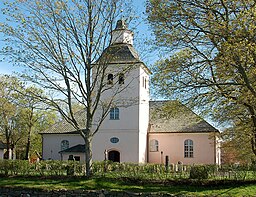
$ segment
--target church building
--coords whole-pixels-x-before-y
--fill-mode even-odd
[[[104,120],[98,132],[94,135],[92,143],[92,153],[94,161],[101,161],[107,159],[116,162],[155,163],[164,163],[167,157],[170,163],[197,164],[220,164],[220,158],[219,131],[178,101],[150,101],[149,84],[149,77],[151,73],[147,66],[141,61],[138,54],[133,46],[133,32],[128,30],[123,20],[118,20],[115,28],[112,32],[112,38],[110,46],[104,51],[98,62],[105,60],[111,54],[113,58],[108,63],[108,70],[105,83],[112,87],[102,95],[102,100],[107,100],[111,98],[115,92],[118,92],[113,100],[114,105],[110,109],[108,116]],[[79,161],[84,161],[84,142],[78,131],[75,131],[73,127],[64,120],[53,125],[47,130],[41,133],[42,137],[42,159],[65,160],[72,158]],[[81,111],[76,114],[78,121],[85,122],[85,111]]]

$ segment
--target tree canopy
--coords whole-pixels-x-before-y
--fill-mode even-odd
[[[37,99],[34,99],[31,93],[39,92],[43,91],[39,89],[32,86],[25,87],[24,84],[15,77],[13,77],[6,75],[4,75],[0,77],[0,121],[1,119],[0,128],[0,137],[3,142],[7,144],[7,152],[5,156],[6,158],[13,159],[17,158],[22,159],[28,159],[35,154],[35,150],[37,153],[41,153],[40,137],[39,132],[47,128],[50,123],[54,123],[57,117],[56,112],[43,110],[41,109],[45,109],[45,105]]]
[[[209,114],[219,121],[235,127],[239,129],[238,135],[243,132],[246,133],[244,140],[250,143],[252,152],[256,155],[256,94],[256,83],[255,79],[256,73],[256,50],[255,46],[256,42],[255,36],[256,26],[255,22],[256,12],[255,1],[245,0],[210,0],[206,1],[198,0],[193,1],[183,0],[149,0],[147,4],[147,9],[148,19],[156,37],[155,45],[162,46],[165,52],[165,58],[157,62],[154,68],[155,73],[153,81],[159,94],[166,97],[177,97],[199,107],[204,110],[208,109]]]

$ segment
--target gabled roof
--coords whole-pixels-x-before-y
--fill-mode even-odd
[[[79,144],[77,145],[61,151],[58,153],[84,153],[85,151],[85,145]]]
[[[184,133],[192,133],[213,132],[218,132],[218,130],[211,125],[202,118],[196,114],[194,112],[178,101],[150,101],[150,128],[149,133],[160,133],[164,132],[173,133],[179,132]]]
[[[79,134],[79,131],[76,131],[74,127],[71,124],[64,120],[63,120],[54,124],[48,129],[40,133],[41,134]],[[75,117],[77,121],[81,128],[85,128],[85,109],[83,110],[81,110],[76,113],[75,112]]]
[[[217,132],[219,131],[207,122],[201,117],[194,113],[194,112],[178,101],[149,101],[150,112],[149,110],[150,116],[150,128],[149,133],[159,133],[163,132],[168,133],[174,132],[192,133],[213,132]],[[43,134],[79,134],[79,131],[76,131],[67,121],[61,121],[51,126],[48,130],[40,133]],[[83,129],[82,124],[85,128],[85,110],[81,110],[75,114],[78,122]]]

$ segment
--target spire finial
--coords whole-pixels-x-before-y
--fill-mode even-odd
[[[122,19],[121,19],[117,21],[116,28],[115,27],[116,31],[118,29],[127,29],[127,27],[125,21]]]

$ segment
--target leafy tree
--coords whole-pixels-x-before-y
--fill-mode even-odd
[[[236,163],[245,164],[250,162],[254,160],[253,154],[250,147],[250,140],[247,135],[246,132],[241,132],[241,130],[236,127],[234,128],[229,128],[225,130],[221,133],[223,140],[221,147],[222,164],[232,164]]]
[[[17,124],[18,111],[15,104],[14,103],[15,99],[17,99],[17,95],[15,91],[21,87],[21,85],[16,78],[12,77],[5,75],[7,76],[0,76],[0,123],[0,130],[1,134],[5,137],[7,147],[7,151],[6,155],[8,159],[13,159],[10,157],[12,157],[9,151],[14,148],[14,145],[20,140],[21,136],[20,130]]]
[[[30,148],[33,147],[34,151],[40,152],[41,147],[40,136],[38,133],[44,129],[47,129],[47,126],[54,123],[56,119],[56,113],[49,111],[41,110],[45,108],[43,104],[37,99],[32,96],[36,93],[41,94],[43,92],[39,89],[31,86],[26,88],[17,78],[5,75],[0,77],[1,98],[0,101],[1,108],[0,109],[0,121],[1,119],[0,131],[7,145],[7,152],[6,156],[10,159],[15,158],[16,151],[23,152],[24,149],[24,157],[18,157],[21,158],[29,159]],[[12,150],[12,157],[10,153],[9,155],[9,150]]]
[[[75,129],[79,131],[85,142],[86,173],[87,177],[91,175],[92,154],[91,147],[92,137],[98,130],[102,122],[109,112],[110,107],[115,95],[122,90],[116,89],[112,98],[105,102],[101,100],[101,94],[110,88],[104,82],[106,75],[108,62],[115,57],[106,55],[101,61],[97,61],[104,50],[110,43],[110,35],[117,18],[120,18],[121,10],[127,8],[126,11],[127,16],[131,15],[129,5],[130,1],[109,0],[111,1],[99,0],[71,0],[66,1],[62,0],[20,1],[16,1],[6,3],[6,8],[4,12],[12,23],[6,24],[2,24],[2,30],[7,36],[8,46],[4,48],[3,53],[18,63],[28,68],[28,72],[22,76],[41,87],[47,91],[48,97],[39,96],[39,98],[50,106],[58,110],[64,119],[72,125]],[[78,122],[73,110],[73,103],[78,103],[84,107],[86,113],[83,124]],[[100,115],[95,118],[96,111],[100,111]]]
[[[37,133],[43,130],[41,129],[47,129],[46,125],[52,124],[56,121],[56,116],[53,115],[56,114],[52,111],[46,110],[46,108],[45,104],[41,102],[38,96],[43,96],[43,91],[33,86],[27,86],[29,87],[24,87],[22,90],[18,91],[18,94],[19,98],[16,104],[19,109],[18,120],[17,124],[19,124],[19,126],[23,131],[23,138],[26,140],[23,140],[23,147],[25,144],[25,155],[24,157],[27,161],[30,157],[30,150],[32,146],[38,148],[35,151],[39,152],[40,148],[39,149],[38,144],[41,144],[40,139],[39,133]],[[49,119],[50,115],[52,117]]]
[[[207,109],[216,119],[223,123],[234,125],[238,127],[241,134],[245,131],[249,140],[252,152],[256,155],[256,93],[256,83],[255,79],[256,73],[256,62],[255,33],[256,27],[255,23],[256,11],[255,1],[229,0],[210,0],[206,1],[198,0],[191,1],[185,0],[149,0],[147,3],[147,9],[148,19],[152,27],[156,37],[156,45],[163,46],[166,55],[164,59],[156,63],[153,81],[160,95],[168,97],[172,96],[181,98],[185,101],[192,103],[205,110]]]
[[[37,157],[41,158],[42,139],[41,138],[40,132],[45,130],[49,128],[50,125],[54,124],[57,120],[57,118],[56,111],[52,111],[46,110],[43,107],[42,103],[38,103],[35,105],[28,106],[32,103],[28,103],[27,107],[18,105],[20,112],[17,118],[17,124],[19,125],[20,129],[22,132],[22,137],[19,141],[16,146],[16,151],[20,152],[19,153],[19,159],[23,159],[28,160],[31,158],[33,158]]]

